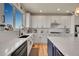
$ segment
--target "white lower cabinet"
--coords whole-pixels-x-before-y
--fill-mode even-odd
[[[35,43],[39,43],[38,34],[35,33],[34,35],[33,42]]]
[[[32,43],[32,38],[29,38],[27,41],[27,55],[28,57],[32,48],[33,42]]]
[[[47,44],[47,41],[46,36],[47,38],[46,34],[39,33],[35,33],[37,34],[34,34],[34,43],[38,43],[39,45],[39,43],[43,44]]]

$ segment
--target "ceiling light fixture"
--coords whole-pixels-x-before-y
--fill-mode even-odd
[[[42,10],[39,11],[42,12]]]
[[[78,16],[79,14],[79,8],[78,6],[75,10],[75,15]]]
[[[57,11],[60,11],[60,8],[57,8]]]
[[[65,11],[68,13],[71,11],[67,10]]]

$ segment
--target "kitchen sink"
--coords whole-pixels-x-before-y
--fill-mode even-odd
[[[26,38],[30,35],[23,35],[18,38]]]

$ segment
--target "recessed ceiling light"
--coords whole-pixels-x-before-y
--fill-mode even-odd
[[[79,7],[77,7],[75,11],[75,15],[78,16],[79,16]]]
[[[79,8],[76,8],[75,12],[78,13],[79,13]]]
[[[68,13],[71,11],[67,10],[65,11]]]
[[[57,11],[60,11],[60,8],[57,8]]]
[[[42,12],[42,10],[39,11]]]

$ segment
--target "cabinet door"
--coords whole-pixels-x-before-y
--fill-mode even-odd
[[[32,48],[33,43],[32,38],[31,36],[27,41],[27,57],[29,55]]]
[[[40,33],[39,36],[39,43],[46,44],[47,44],[47,41],[46,34],[44,34]]]
[[[64,56],[60,51],[56,48],[56,56]]]
[[[56,47],[55,45],[54,48],[54,56],[64,56]]]
[[[40,41],[39,42],[39,38],[38,34],[34,34],[34,36],[33,40],[34,38],[33,43],[39,43]]]
[[[48,56],[64,56],[56,47],[48,38]]]
[[[53,49],[53,45],[49,39],[48,40],[48,56],[52,56],[54,51]]]

